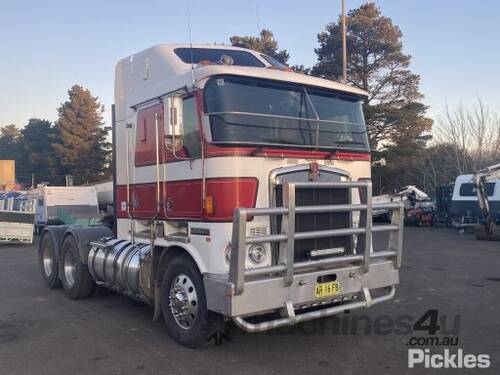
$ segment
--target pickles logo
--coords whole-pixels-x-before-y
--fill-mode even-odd
[[[465,368],[469,369],[478,368],[482,369],[490,367],[491,363],[489,354],[464,354],[462,349],[458,348],[456,354],[448,349],[444,349],[443,353],[430,353],[430,349],[408,349],[408,368],[414,368],[418,366],[422,366],[425,368],[446,368]]]
[[[427,310],[413,325],[414,332],[422,331],[428,334],[423,336],[413,336],[408,340],[407,345],[414,347],[408,350],[408,368],[422,367],[428,369],[446,369],[450,368],[469,369],[477,368],[482,370],[491,366],[490,354],[474,354],[464,353],[463,349],[459,347],[459,343],[458,328],[455,332],[455,336],[448,336],[451,332],[445,331],[446,316],[439,315],[439,311],[435,309]],[[448,347],[438,352],[433,352],[428,348],[415,348],[414,346]],[[447,334],[444,336],[437,334]]]

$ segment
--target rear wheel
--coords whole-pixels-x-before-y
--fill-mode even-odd
[[[66,295],[72,299],[81,299],[90,296],[94,290],[95,284],[91,277],[86,264],[83,264],[80,259],[76,241],[72,235],[65,237],[62,247],[62,255],[61,259],[62,263],[62,276],[61,274],[62,284]]]
[[[49,233],[43,236],[39,249],[39,265],[44,282],[49,288],[54,289],[61,287],[61,281],[58,276],[58,264],[56,260],[55,254],[54,243]]]
[[[198,347],[208,342],[212,334],[216,334],[218,329],[223,329],[223,321],[221,315],[207,311],[206,298],[202,277],[196,265],[189,256],[184,254],[176,257],[170,261],[163,278],[161,288],[161,302],[163,315],[168,334],[177,342],[185,346],[192,348]]]

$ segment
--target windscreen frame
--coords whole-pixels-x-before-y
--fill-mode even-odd
[[[364,115],[362,107],[364,96],[354,93],[317,86],[285,81],[256,77],[244,76],[232,74],[218,74],[210,77],[204,85],[203,94],[203,103],[204,115],[208,117],[208,129],[210,132],[210,142],[215,145],[220,146],[238,146],[286,148],[313,150],[334,151],[338,150],[343,151],[350,151],[362,153],[370,153],[370,148],[366,124],[364,120]],[[361,132],[356,134],[365,133],[365,140],[362,147],[355,147],[335,145],[316,145],[306,144],[308,145],[273,142],[264,142],[240,140],[219,140],[215,139],[212,129],[212,112],[209,111],[209,106],[207,102],[206,89],[210,83],[221,78],[232,78],[278,84],[284,87],[288,86],[296,90],[302,88],[311,90],[311,92],[315,92],[322,91],[326,93],[330,93],[336,96],[348,98],[351,102],[355,100],[360,102],[362,123],[354,124],[365,129]],[[335,121],[307,118],[307,120],[322,122],[342,122],[340,121]],[[266,116],[273,117],[273,115],[265,115],[258,113],[248,113],[257,116]],[[280,117],[278,114],[274,117]],[[306,118],[301,119],[306,121]],[[349,122],[344,123],[349,124]]]

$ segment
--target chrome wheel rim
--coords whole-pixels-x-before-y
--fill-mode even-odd
[[[194,284],[190,278],[190,277],[184,274],[178,274],[173,280],[171,284],[169,298],[169,305],[174,319],[179,326],[184,329],[191,329],[196,320],[198,309],[198,296]]]
[[[44,272],[47,277],[50,277],[52,274],[52,268],[53,262],[52,249],[47,245],[43,246],[42,260]]]
[[[76,267],[76,261],[72,253],[73,252],[67,251],[64,257],[64,271],[65,279],[67,284],[70,288],[74,286],[75,281]]]

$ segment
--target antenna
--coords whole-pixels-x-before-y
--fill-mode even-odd
[[[342,23],[342,63],[343,79],[343,83],[347,83],[347,56],[346,35],[346,23],[345,4],[345,0],[341,1]]]
[[[190,53],[191,69],[191,70],[192,83],[194,87],[196,83],[194,72],[193,52],[192,41],[191,29],[190,14],[190,9],[188,4],[187,7],[187,22],[189,38]]]
[[[260,24],[259,6],[259,5],[260,4],[256,4],[256,14],[257,30],[257,36],[259,36],[261,31]]]

